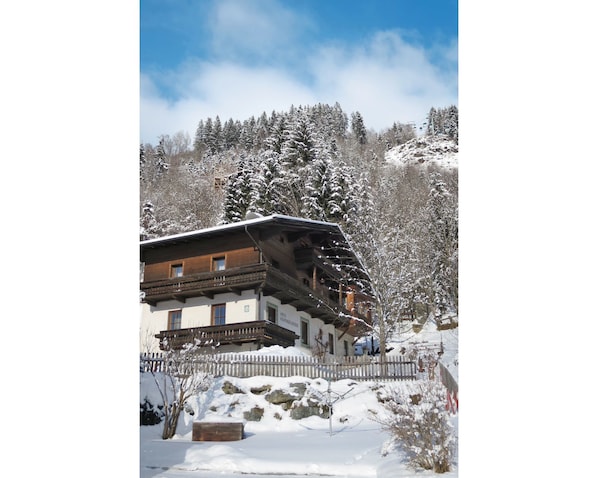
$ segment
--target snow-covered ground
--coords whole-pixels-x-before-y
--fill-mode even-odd
[[[386,412],[375,394],[379,383],[344,380],[329,383],[323,379],[258,377],[244,379],[220,377],[208,392],[197,397],[189,404],[194,414],[184,413],[179,424],[177,436],[170,440],[161,440],[162,425],[140,426],[140,478],[156,477],[209,476],[228,477],[274,475],[281,477],[302,476],[370,477],[390,478],[435,475],[430,471],[414,470],[408,467],[403,451],[387,446],[390,436],[375,419]],[[332,420],[315,416],[294,420],[277,405],[267,402],[262,395],[251,393],[251,389],[269,385],[272,389],[290,391],[294,383],[304,383],[312,393],[331,398],[334,404]],[[244,422],[244,440],[230,442],[192,442],[192,423],[197,420],[236,419]],[[457,377],[457,330],[439,332],[427,327],[409,341],[429,345],[442,343],[445,351],[442,362]],[[140,392],[151,401],[160,401],[151,374],[142,374]],[[244,421],[242,412],[257,405],[265,411],[260,421]],[[271,347],[259,353],[286,354],[298,353],[294,348]],[[227,394],[222,391],[224,381],[229,381],[244,393]],[[444,474],[447,478],[456,477],[458,467],[456,462],[451,472]],[[458,434],[458,415],[453,415],[452,422]],[[394,345],[392,354],[397,352],[404,343]]]
[[[445,135],[433,136],[423,135],[398,146],[392,148],[385,153],[385,158],[389,163],[402,164],[434,164],[446,167],[458,167],[458,145],[455,140]]]

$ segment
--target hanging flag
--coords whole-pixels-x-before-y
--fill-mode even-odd
[[[447,391],[447,410],[451,410],[452,413],[456,413],[458,410],[458,385],[456,381],[445,366],[439,361],[441,383],[446,387]]]

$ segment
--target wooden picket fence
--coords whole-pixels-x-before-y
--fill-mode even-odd
[[[417,371],[416,362],[395,356],[387,357],[383,363],[378,356],[350,356],[344,357],[326,356],[323,360],[310,356],[285,356],[233,353],[225,354],[210,354],[194,356],[188,364],[188,369],[198,372],[207,373],[217,377],[222,376],[229,376],[243,378],[257,376],[288,377],[299,376],[310,378],[320,378],[328,380],[350,379],[358,381],[380,381],[415,380]],[[163,372],[166,368],[165,355],[158,353],[152,354],[142,354],[140,358],[140,371],[145,372]]]

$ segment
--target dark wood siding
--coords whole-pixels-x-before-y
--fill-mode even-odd
[[[164,245],[160,244],[143,246],[141,260],[147,264],[152,264],[170,261],[180,261],[186,258],[206,256],[213,254],[221,254],[233,250],[238,250],[255,246],[251,239],[244,233],[239,233],[235,234],[228,234],[203,240],[198,239],[185,242]]]
[[[154,280],[169,279],[171,266],[175,264],[183,264],[183,275],[187,276],[198,273],[211,271],[213,258],[222,257],[226,257],[226,268],[240,267],[259,263],[259,252],[252,247],[223,252],[217,252],[210,254],[192,257],[178,258],[172,260],[156,263],[146,264],[144,270],[144,281],[148,282]]]
[[[240,249],[231,251],[226,254],[226,268],[240,267],[241,266],[250,265],[259,263],[259,251],[255,250],[252,246],[251,248]]]
[[[278,269],[294,278],[297,278],[297,271],[294,259],[293,249],[293,245],[288,242],[286,235],[281,233],[264,241],[262,245],[265,255],[270,263],[277,266]]]

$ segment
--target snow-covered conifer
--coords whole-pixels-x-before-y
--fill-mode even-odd
[[[351,130],[354,137],[357,142],[362,145],[366,144],[367,140],[367,134],[363,118],[360,112],[357,111],[352,113],[351,118]]]
[[[164,147],[164,139],[163,137],[159,139],[159,143],[155,150],[154,155],[154,165],[157,176],[160,177],[169,170],[169,166],[166,154]]]
[[[288,187],[282,172],[279,156],[276,152],[267,150],[260,154],[258,160],[258,164],[251,179],[251,198],[250,209],[255,212],[265,215],[276,214],[287,214],[286,195],[288,191]]]
[[[237,173],[230,176],[226,189],[223,212],[223,217],[222,222],[227,223],[238,222],[244,220],[251,203],[251,180],[253,173],[250,162],[247,158],[242,158],[239,163]]]

